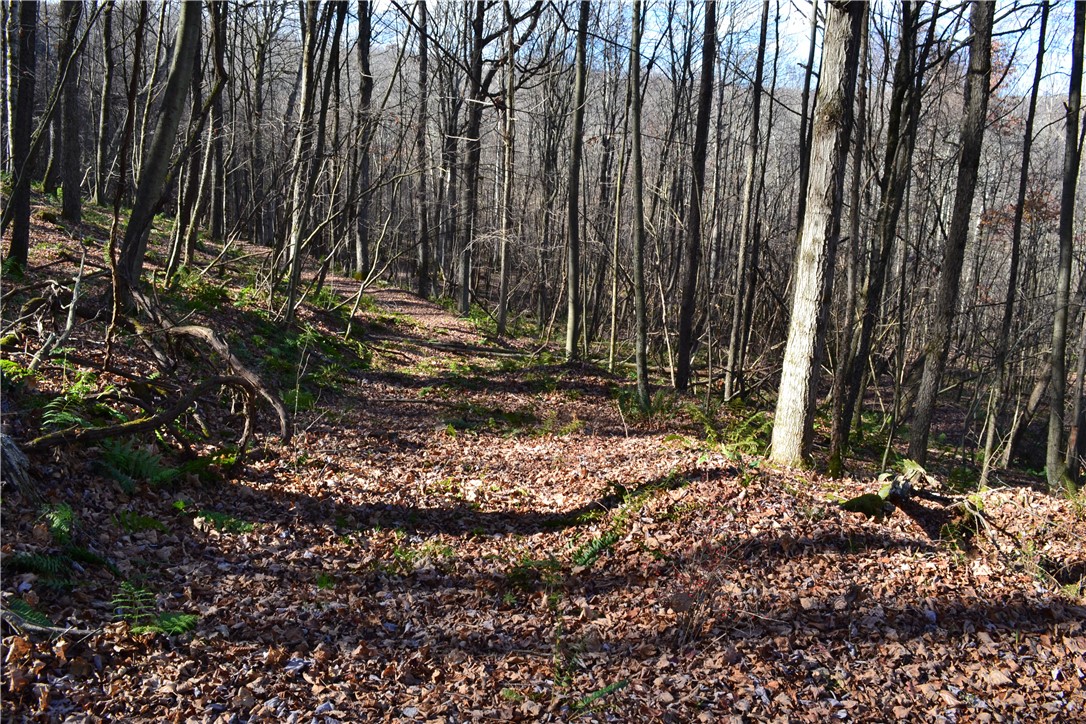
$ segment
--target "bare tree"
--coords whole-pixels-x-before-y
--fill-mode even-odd
[[[686,234],[685,273],[680,308],[677,354],[676,387],[680,390],[686,390],[690,380],[692,351],[694,344],[694,319],[699,277],[702,264],[702,211],[709,123],[712,106],[712,97],[716,52],[716,2],[711,0],[705,4],[698,105],[692,159],[693,179],[690,199],[687,207]]]
[[[931,325],[926,345],[923,371],[914,411],[908,453],[911,458],[921,464],[926,463],[928,438],[935,401],[940,386],[950,344],[952,322],[956,311],[965,246],[968,234],[990,92],[992,30],[994,10],[993,3],[974,1],[971,14],[972,36],[970,44],[968,73],[966,77],[965,104],[959,137],[960,149],[956,187],[949,228],[945,243]]]
[[[860,43],[860,24],[866,20],[867,6],[865,2],[828,2],[826,9],[827,16],[822,65],[812,137],[811,170],[807,195],[808,199],[799,244],[791,318],[772,436],[771,458],[780,464],[799,465],[807,455],[811,444],[818,376],[824,343],[826,320],[833,281],[834,255],[839,231],[844,179],[853,119],[853,101]]]
[[[13,114],[12,141],[12,165],[15,172],[10,200],[9,211],[13,221],[6,260],[10,260],[22,268],[27,265],[29,251],[30,197],[29,161],[31,154],[31,134],[35,89],[37,21],[38,17],[38,3],[34,0],[22,0],[18,4],[18,43],[9,46],[9,53],[17,51],[18,60],[8,66],[15,69],[14,80],[17,84],[16,101]]]
[[[567,308],[565,353],[570,360],[579,356],[579,338],[582,321],[581,294],[581,250],[579,205],[580,195],[580,177],[582,157],[586,77],[586,46],[590,5],[588,0],[582,0],[579,4],[579,14],[576,47],[573,122],[567,193]]]
[[[1075,196],[1081,156],[1079,133],[1083,66],[1084,38],[1086,31],[1086,3],[1074,3],[1074,31],[1072,47],[1070,82],[1066,111],[1064,155],[1059,223],[1059,263],[1055,294],[1055,310],[1052,333],[1052,381],[1046,453],[1046,472],[1050,488],[1056,489],[1070,479],[1066,459],[1061,455],[1066,401],[1066,357],[1068,314],[1074,230]]]

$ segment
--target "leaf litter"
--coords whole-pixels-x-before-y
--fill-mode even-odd
[[[632,721],[1070,721],[1086,718],[1086,609],[1080,596],[1084,555],[1080,519],[1067,501],[1017,486],[980,494],[989,526],[966,545],[939,538],[900,512],[879,521],[843,510],[834,501],[877,490],[874,479],[827,480],[813,473],[781,470],[697,439],[697,426],[682,409],[645,420],[628,417],[614,395],[629,382],[590,366],[561,364],[522,342],[495,344],[467,322],[401,291],[375,292],[384,331],[371,333],[375,365],[298,416],[296,437],[288,448],[269,444],[219,482],[185,481],[129,495],[84,456],[60,450],[37,461],[51,501],[70,504],[79,518],[72,540],[117,566],[82,564],[69,584],[9,564],[17,554],[59,554],[62,548],[42,528],[40,506],[11,489],[4,494],[3,606],[44,612],[53,636],[5,626],[2,710],[7,721]],[[149,592],[146,615],[198,615],[193,631],[174,634],[143,630],[118,616],[114,596],[122,580],[136,580]]]

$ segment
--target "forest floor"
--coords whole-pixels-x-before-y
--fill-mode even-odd
[[[239,462],[224,441],[240,431],[238,409],[206,402],[170,436],[63,446],[31,453],[32,491],[6,483],[3,490],[4,721],[798,721],[1086,721],[1086,609],[1082,596],[1085,505],[1009,479],[971,495],[938,473],[920,484],[937,499],[915,498],[882,520],[843,510],[838,501],[881,488],[873,474],[835,480],[810,472],[774,468],[762,458],[770,418],[759,411],[660,394],[650,415],[630,405],[632,382],[590,364],[568,364],[530,340],[498,341],[479,324],[392,287],[369,291],[350,319],[357,282],[341,277],[287,329],[262,314],[238,262],[226,265],[227,277],[187,275],[167,299],[177,313],[220,330],[236,354],[280,387],[294,414],[295,436],[286,446],[276,441],[271,417],[261,413],[259,446]],[[111,372],[91,372],[103,356],[104,316],[79,322],[63,351],[30,376],[24,373],[39,342],[30,325],[5,347],[4,429],[21,443],[71,420],[126,412],[124,393],[154,376],[134,335],[119,336]],[[38,218],[33,266],[23,280],[5,280],[4,320],[11,323],[48,278],[69,286],[79,257],[72,229]],[[83,299],[102,308],[107,277],[86,280]],[[210,356],[178,352],[192,370],[208,374]],[[88,221],[77,233],[99,247],[103,227]]]

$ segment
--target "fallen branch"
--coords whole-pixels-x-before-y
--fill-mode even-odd
[[[28,442],[23,448],[27,451],[34,451],[60,444],[79,442],[88,442],[120,436],[137,434],[154,430],[171,423],[188,409],[199,397],[215,387],[228,386],[239,387],[251,395],[257,391],[244,378],[233,376],[216,376],[202,382],[180,398],[171,406],[154,415],[106,427],[92,428],[73,427],[40,436]]]
[[[292,433],[292,427],[288,411],[279,397],[267,389],[260,377],[248,369],[230,350],[227,344],[210,328],[196,325],[168,327],[164,330],[169,336],[184,337],[191,337],[203,340],[217,352],[238,377],[242,379],[248,387],[266,400],[276,412],[280,423],[280,437],[284,443],[289,443]]]
[[[74,634],[84,636],[90,636],[98,633],[101,629],[94,630],[60,626],[44,626],[30,622],[15,612],[5,607],[0,607],[0,619],[17,629],[25,632],[45,634],[55,638],[68,634]]]

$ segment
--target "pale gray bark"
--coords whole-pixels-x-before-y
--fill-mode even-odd
[[[826,8],[827,18],[819,87],[812,132],[811,165],[807,194],[808,202],[799,243],[792,310],[772,437],[771,457],[775,462],[791,465],[801,465],[810,450],[818,377],[824,343],[826,320],[833,280],[833,262],[839,232],[844,180],[853,120],[853,104],[860,40],[860,25],[866,18],[866,2],[828,2]]]

